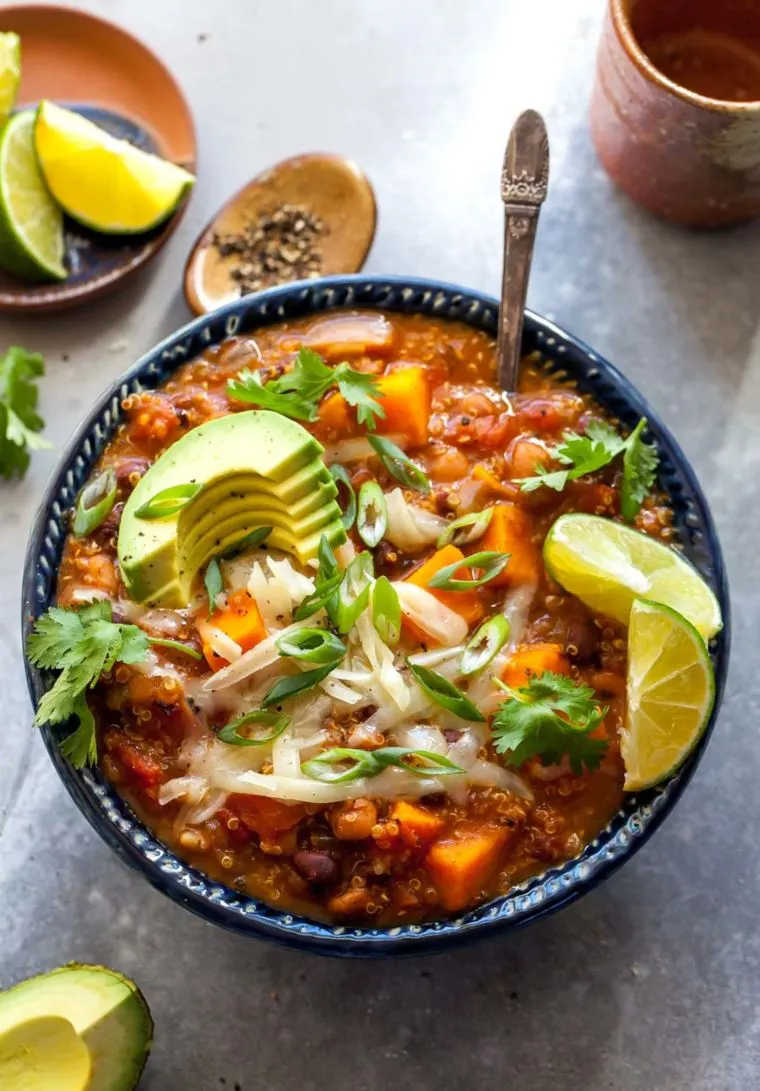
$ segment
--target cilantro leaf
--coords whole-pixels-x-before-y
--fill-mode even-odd
[[[77,609],[53,607],[37,621],[27,643],[27,653],[31,662],[44,669],[59,669],[60,673],[52,686],[42,697],[35,720],[36,725],[64,722],[74,715],[79,719],[79,727],[62,743],[62,751],[77,769],[96,759],[95,722],[85,698],[86,691],[94,686],[104,672],[110,670],[116,662],[129,664],[143,661],[147,656],[149,638],[138,626],[113,622],[111,602],[99,600]]]
[[[293,393],[280,393],[277,389],[278,379],[263,385],[260,373],[246,370],[240,373],[236,379],[229,382],[227,388],[228,395],[236,400],[256,405],[294,419],[308,421],[316,419],[315,406]]]
[[[49,443],[38,435],[44,424],[37,411],[38,392],[34,381],[44,373],[44,361],[41,355],[28,352],[20,346],[12,346],[0,358],[0,476],[9,479],[16,474],[21,477],[26,473],[30,459],[29,451],[51,447]]]
[[[608,709],[600,707],[594,689],[561,675],[545,671],[540,677],[532,678],[527,685],[516,690],[503,686],[509,696],[492,719],[492,735],[495,748],[511,765],[518,766],[530,758],[540,755],[543,765],[558,764],[566,754],[573,772],[580,775],[584,765],[588,769],[597,768],[607,748],[607,740],[589,737],[602,721]]]
[[[357,409],[357,420],[360,425],[365,425],[370,431],[375,429],[375,417],[385,418],[385,411],[379,402],[373,396],[380,392],[375,378],[371,375],[354,370],[346,363],[341,363],[335,370],[336,381],[340,392],[347,403]]]
[[[373,396],[378,393],[377,383],[373,376],[354,370],[346,361],[333,368],[326,365],[319,354],[308,348],[300,348],[291,369],[280,377],[263,384],[259,373],[246,370],[228,383],[227,393],[237,400],[258,405],[298,420],[317,421],[319,402],[328,391],[337,386],[347,403],[357,408],[358,421],[372,430],[375,416],[384,417],[386,413]]]
[[[655,447],[645,442],[642,437],[647,424],[646,418],[642,418],[626,441],[623,465],[623,478],[621,492],[621,513],[628,522],[633,521],[655,481],[659,458]]]

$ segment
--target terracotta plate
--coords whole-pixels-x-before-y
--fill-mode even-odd
[[[16,31],[22,38],[22,77],[18,106],[27,108],[45,97],[78,110],[114,134],[190,169],[195,167],[196,145],[192,116],[182,93],[165,66],[145,45],[115,25],[81,11],[49,5],[6,6],[0,10],[0,31]],[[141,236],[103,236],[66,221],[66,262],[72,276],[60,284],[30,285],[0,272],[0,311],[52,311],[78,304],[109,291],[151,259],[176,229],[184,210],[184,203],[164,225]]]

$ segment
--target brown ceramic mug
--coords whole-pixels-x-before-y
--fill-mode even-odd
[[[648,210],[672,220],[696,226],[721,226],[750,219],[760,214],[760,0],[610,0],[599,50],[591,113],[592,134],[602,164],[621,189]]]

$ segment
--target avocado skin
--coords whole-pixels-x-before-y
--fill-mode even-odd
[[[321,457],[324,450],[317,440],[297,422],[265,410],[252,410],[210,420],[191,430],[164,452],[142,478],[126,502],[119,531],[118,550],[121,573],[129,594],[135,602],[178,609],[188,606],[197,573],[211,559],[258,526],[273,525],[268,544],[295,554],[301,563],[315,556],[322,533],[335,546],[345,540],[336,486]],[[175,515],[159,519],[147,519],[136,514],[143,505],[167,487],[200,483],[201,491]]]
[[[147,1002],[135,982],[114,970],[99,965],[70,962],[51,971],[23,981],[0,993],[0,1031],[37,1015],[60,1015],[69,1020],[85,1042],[92,1056],[93,1068],[88,1091],[134,1091],[143,1071],[153,1042],[154,1025]],[[82,1013],[99,997],[103,1004],[103,1011],[99,1018],[87,1020]],[[121,997],[113,995],[118,988],[121,992]],[[125,1041],[129,1046],[128,1050],[122,1049]]]

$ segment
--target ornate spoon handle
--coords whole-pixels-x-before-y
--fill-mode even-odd
[[[503,277],[499,321],[498,354],[498,382],[505,391],[517,390],[524,313],[531,262],[540,208],[547,195],[549,171],[549,144],[544,120],[536,111],[528,110],[518,117],[510,134],[506,149],[501,179],[501,194],[505,209]]]

